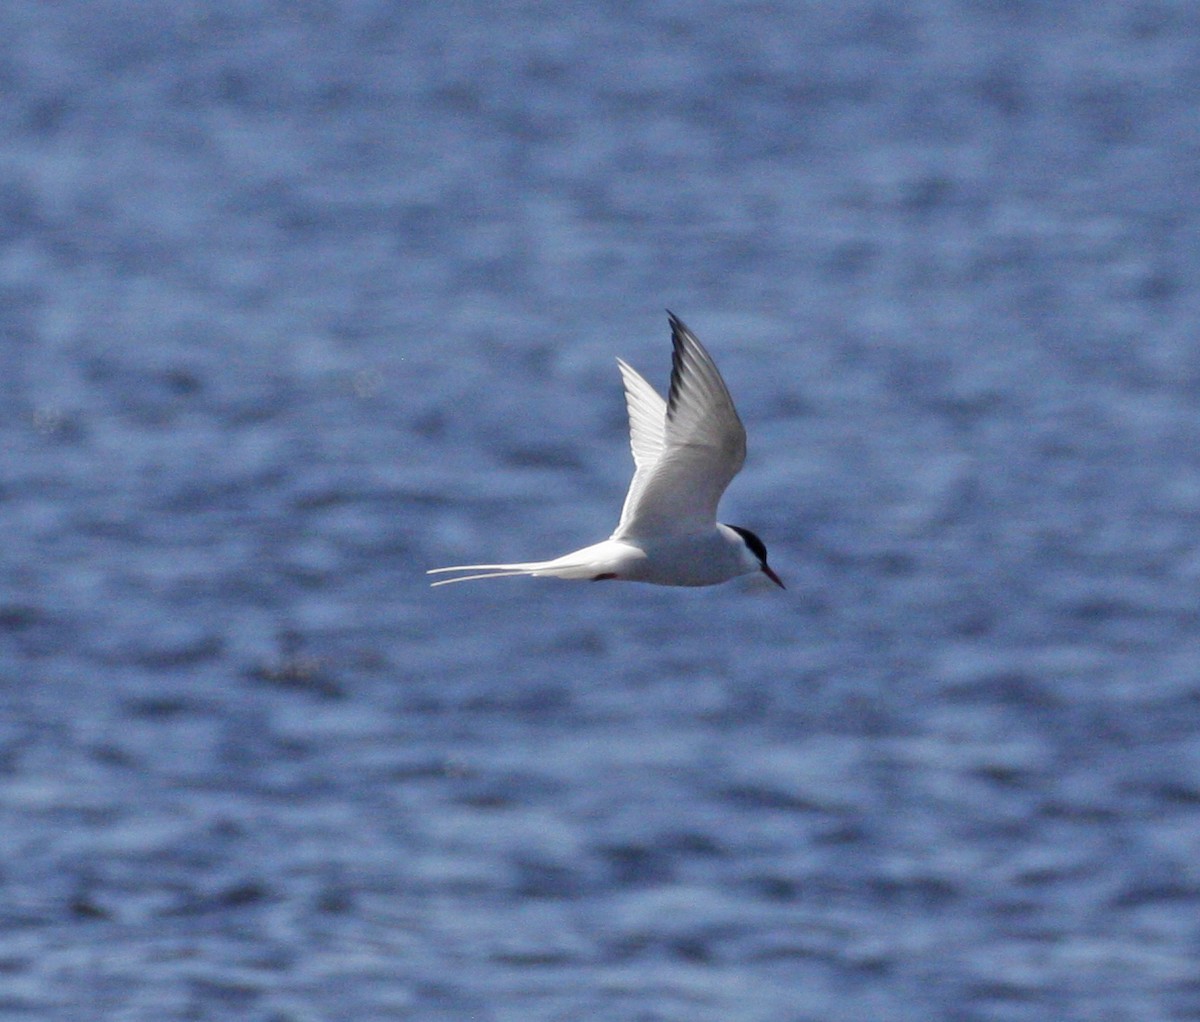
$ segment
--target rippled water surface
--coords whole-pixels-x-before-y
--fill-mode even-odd
[[[0,12],[4,88],[0,226],[0,1019],[756,1022],[1200,1019],[1200,353],[1199,349],[1200,11],[1185,3],[426,4],[62,3],[16,0]],[[670,353],[665,306],[682,315],[717,357],[750,430],[750,459],[721,510],[763,536],[789,591],[743,581],[698,591],[510,579],[430,591],[427,566],[553,556],[608,535],[630,472],[616,355],[665,387]]]

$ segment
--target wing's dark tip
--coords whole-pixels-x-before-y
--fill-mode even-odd
[[[691,334],[690,329],[668,308],[667,313],[672,331],[672,340],[673,348],[671,381],[667,401],[668,416],[673,413],[678,402],[680,388],[684,365],[684,334]]]

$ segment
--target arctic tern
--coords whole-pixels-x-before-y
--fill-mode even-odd
[[[634,581],[667,586],[708,586],[759,571],[782,589],[784,584],[768,564],[765,544],[751,530],[716,522],[718,500],[745,462],[746,434],[724,381],[711,357],[687,326],[668,310],[674,348],[669,395],[666,402],[645,379],[623,360],[617,360],[624,384],[635,470],[616,530],[609,539],[548,561],[467,565],[433,569],[427,574],[467,573],[431,583],[435,586],[477,579],[513,576],[546,576],[566,579]]]

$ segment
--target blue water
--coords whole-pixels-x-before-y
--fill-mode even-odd
[[[0,247],[0,1019],[711,1022],[1200,1019],[1200,159],[1200,8],[1184,3],[380,3],[13,2],[1,10]],[[691,325],[720,363],[749,430],[750,458],[721,511],[763,536],[789,591],[743,581],[699,591],[517,579],[430,591],[423,570],[440,564],[551,557],[608,535],[631,470],[615,356],[666,386],[669,306]]]

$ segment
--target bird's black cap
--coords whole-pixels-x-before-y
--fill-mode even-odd
[[[750,550],[757,556],[760,561],[765,564],[767,560],[767,551],[765,545],[757,535],[748,529],[734,525],[728,526],[741,536]]]

